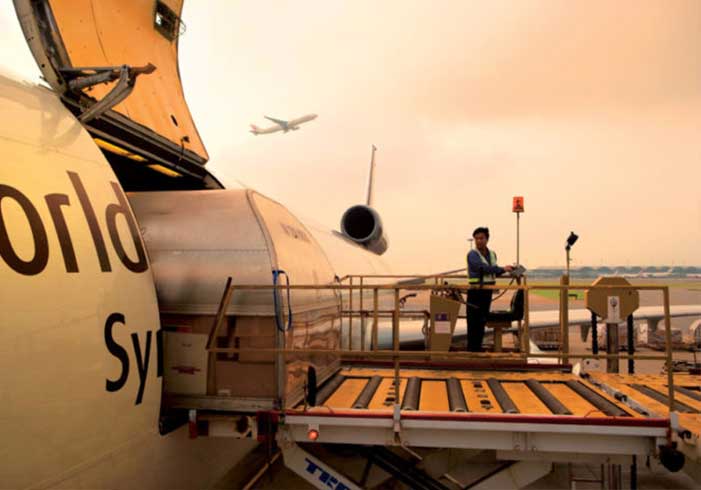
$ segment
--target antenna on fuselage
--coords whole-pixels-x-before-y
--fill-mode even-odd
[[[372,208],[373,195],[374,179],[375,157],[375,153],[377,150],[376,146],[373,143],[372,148],[371,159],[370,163],[368,179],[367,192],[366,205]]]

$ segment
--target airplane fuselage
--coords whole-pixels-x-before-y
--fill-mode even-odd
[[[318,118],[318,114],[309,114],[298,118],[287,121],[273,118],[265,116],[265,118],[275,123],[275,125],[267,128],[260,128],[252,124],[250,132],[256,135],[263,134],[268,134],[282,131],[286,133],[290,131],[298,130],[300,125]]]
[[[287,127],[290,129],[294,129],[295,128],[301,124],[311,121],[319,117],[315,114],[309,114],[299,118],[288,121]]]
[[[135,439],[157,430],[161,385],[157,364],[159,323],[155,289],[144,245],[128,203],[117,178],[93,140],[52,91],[0,76],[0,137],[4,161],[0,169],[0,283],[3,291],[0,295],[0,367],[3,374],[0,396],[4,401],[0,429],[4,435],[0,476],[3,486],[20,488],[65,474],[80,463],[90,462]]]

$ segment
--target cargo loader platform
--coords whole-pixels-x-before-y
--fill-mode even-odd
[[[363,478],[349,479],[306,451],[309,447],[358,446],[359,455],[380,451],[462,451],[469,465],[480,467],[471,457],[488,452],[503,468],[480,482],[486,487],[502,478],[512,478],[516,489],[549,473],[553,463],[601,464],[610,468],[609,485],[615,486],[623,465],[635,467],[638,457],[655,459],[672,472],[682,468],[701,482],[699,441],[701,437],[701,391],[698,377],[673,373],[669,311],[669,293],[667,287],[614,285],[506,286],[501,289],[523,290],[524,314],[512,332],[515,336],[511,350],[494,352],[457,352],[451,342],[458,316],[459,296],[471,287],[441,283],[407,283],[346,285],[234,285],[228,281],[210,331],[201,342],[207,356],[200,363],[206,376],[207,393],[195,394],[173,393],[163,400],[174,409],[188,410],[191,436],[251,437],[282,450],[286,465],[319,488],[361,488]],[[661,290],[664,298],[666,353],[653,355],[636,353],[630,344],[626,354],[614,347],[606,353],[570,353],[566,301],[561,312],[561,348],[555,353],[542,353],[530,343],[528,296],[531,289],[557,289],[564,298],[568,289],[586,289],[592,299],[597,294],[628,300],[636,289]],[[280,306],[271,320],[228,318],[224,313],[236,290],[267,290],[274,289],[291,304],[296,300],[294,294],[327,288],[339,296],[337,311],[314,317],[303,312],[295,314]],[[605,361],[607,371],[637,359],[665,363],[667,374],[646,375],[588,372],[588,359]],[[257,398],[242,392],[232,382],[220,389],[222,371],[210,367],[258,369],[257,379],[268,381],[254,385],[267,396]],[[405,349],[402,325],[423,317],[424,350]],[[423,313],[402,310],[401,291],[429,292],[431,309]],[[310,345],[315,322],[329,320],[337,333],[335,345]],[[244,340],[249,324],[267,328],[269,322],[275,333],[256,345]],[[391,468],[392,455],[371,456]],[[380,341],[382,321],[388,341]],[[392,474],[401,481],[402,469]]]
[[[275,441],[282,451],[287,466],[319,488],[323,488],[324,478],[335,478],[347,488],[363,488],[362,484],[353,487],[353,480],[301,449],[306,442],[318,445],[356,445],[360,455],[382,448],[384,452],[403,452],[456,450],[471,455],[456,467],[480,474],[480,464],[469,458],[490,453],[501,464],[500,469],[486,475],[475,484],[459,483],[457,488],[520,488],[550,473],[553,463],[605,465],[617,469],[609,479],[609,485],[621,475],[620,468],[645,457],[657,459],[671,471],[678,471],[685,463],[679,447],[689,461],[686,468],[692,478],[698,438],[666,411],[654,412],[655,405],[632,400],[604,386],[587,374],[528,371],[520,372],[434,369],[430,367],[402,369],[397,390],[396,372],[391,369],[353,365],[343,367],[318,390],[314,406],[303,404],[290,409],[267,414],[275,423]],[[393,476],[403,482],[407,466],[402,470],[394,470]],[[437,486],[439,482],[431,480],[428,484],[415,488],[454,488]],[[650,385],[662,382],[663,376],[649,376]],[[457,482],[446,472],[440,481]],[[699,420],[698,410],[687,415]],[[367,464],[379,464],[370,457]]]

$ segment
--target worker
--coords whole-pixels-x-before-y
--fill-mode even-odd
[[[508,265],[503,267],[498,266],[496,253],[487,247],[489,239],[489,229],[485,227],[478,227],[473,232],[474,244],[476,248],[469,251],[467,255],[467,267],[470,286],[490,286],[496,284],[496,277],[505,273],[513,271],[513,267]],[[479,289],[470,289],[467,294],[466,314],[467,318],[467,350],[473,352],[481,352],[482,344],[486,324],[491,305],[493,289]]]

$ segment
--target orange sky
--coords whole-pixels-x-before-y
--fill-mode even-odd
[[[191,108],[211,156],[210,166],[227,181],[235,178],[327,226],[336,227],[345,208],[362,200],[371,142],[379,147],[375,202],[392,240],[387,259],[397,270],[426,272],[462,266],[470,230],[479,225],[488,225],[501,262],[515,261],[515,219],[510,209],[512,195],[524,194],[527,209],[522,221],[522,261],[529,266],[562,264],[564,239],[572,229],[582,236],[573,253],[576,265],[700,264],[701,234],[701,3],[695,0],[666,2],[524,2],[440,2],[376,1],[322,2],[214,2],[208,10],[192,3],[183,13],[189,29],[181,39],[181,69]],[[311,112],[320,118],[294,133],[254,137],[247,132],[249,122],[263,123],[262,114],[288,118]]]
[[[334,229],[345,209],[363,199],[371,143],[379,147],[375,198],[391,240],[387,259],[398,271],[425,272],[462,267],[468,237],[475,226],[488,225],[501,263],[515,260],[515,220],[510,208],[512,195],[525,195],[526,213],[522,219],[522,261],[529,267],[564,264],[563,241],[571,229],[582,236],[574,251],[575,265],[701,265],[701,3],[697,1],[442,1],[279,1],[237,2],[187,2],[183,16],[188,28],[180,40],[180,69],[188,101],[211,158],[209,166],[225,183],[242,182],[288,205],[292,210]],[[248,132],[248,123],[266,125],[261,115],[289,118],[312,112],[320,117],[296,132],[255,137]],[[12,11],[0,15],[0,41],[4,46],[18,28]],[[6,51],[13,57],[27,48],[20,46]],[[10,65],[19,72],[24,61],[11,60]]]

